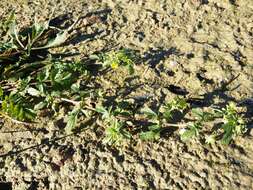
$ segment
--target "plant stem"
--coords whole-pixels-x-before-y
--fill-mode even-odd
[[[166,123],[165,126],[172,127],[186,127],[189,125],[187,124],[178,124],[170,123]]]

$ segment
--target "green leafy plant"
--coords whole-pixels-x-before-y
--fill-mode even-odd
[[[224,144],[229,144],[236,136],[241,135],[246,132],[246,125],[244,120],[242,116],[240,115],[239,115],[237,106],[234,103],[230,102],[226,107],[221,110],[217,110],[215,111],[222,115],[224,124],[222,124],[221,128],[223,131],[221,142]]]
[[[121,121],[116,117],[123,113],[122,110],[120,113],[118,109],[114,110],[110,107],[107,109],[101,106],[96,108],[96,112],[100,113],[102,115],[101,117],[103,122],[105,126],[105,137],[103,141],[105,143],[111,145],[117,145],[121,144],[124,139],[129,139],[132,137],[131,134],[123,127],[127,124],[126,123]]]
[[[102,62],[103,67],[109,67],[113,69],[117,69],[118,67],[123,66],[127,68],[129,73],[130,74],[134,74],[135,70],[134,67],[134,63],[136,60],[136,55],[132,50],[124,48],[125,49],[123,49],[116,51],[111,51],[107,53],[101,54],[97,56],[95,55],[91,56],[91,58],[96,59],[97,59],[101,62]]]
[[[163,115],[164,118],[169,121],[172,118],[173,114],[172,116],[173,111],[177,110],[178,111],[182,112],[187,109],[189,105],[188,104],[184,98],[175,97],[177,98],[174,99],[170,102],[166,104],[163,107],[164,110]]]
[[[90,121],[104,129],[105,135],[103,142],[110,145],[120,145],[126,139],[132,139],[136,136],[143,140],[158,140],[163,130],[169,126],[180,127],[185,126],[179,132],[182,141],[186,141],[194,138],[202,138],[202,134],[206,132],[204,126],[210,121],[221,120],[217,128],[212,130],[210,135],[206,136],[206,143],[213,143],[220,139],[223,144],[228,144],[239,135],[242,135],[246,130],[246,123],[235,104],[231,103],[222,109],[214,109],[210,112],[203,111],[202,109],[191,109],[185,99],[178,97],[169,102],[153,108],[146,107],[140,110],[137,106],[130,103],[126,100],[118,99],[110,104],[105,97],[112,96],[102,89],[96,81],[97,75],[92,75],[94,68],[87,68],[92,65],[82,61],[65,61],[61,59],[54,59],[48,49],[60,46],[68,40],[69,36],[69,32],[78,21],[74,22],[68,29],[63,30],[49,25],[49,21],[41,23],[35,22],[32,26],[22,29],[17,26],[14,13],[11,13],[8,19],[0,24],[0,86],[0,116],[19,124],[28,124],[44,111],[49,111],[54,114],[58,114],[60,110],[64,110],[68,114],[63,116],[66,125],[65,130],[67,134],[74,132],[83,119]],[[91,56],[99,61],[106,70],[109,68],[116,69],[122,66],[128,69],[129,74],[134,74],[137,55],[132,51],[128,49],[122,49]],[[193,122],[189,124],[181,124],[173,123],[176,115],[183,118],[189,113],[194,116]]]
[[[4,97],[2,89],[1,91],[0,89],[1,100],[0,115],[6,118],[10,119],[14,119],[20,121],[30,121],[34,119],[36,115],[36,113],[25,103],[24,102],[23,98],[17,94],[12,94],[8,96],[6,94]]]
[[[204,123],[209,121],[214,120],[215,116],[214,114],[210,112],[206,112],[200,109],[196,108],[194,109],[191,110],[191,111],[196,120],[195,122],[189,125],[186,129],[184,128],[179,131],[180,137],[182,141],[185,141],[198,137],[200,133],[200,131],[203,127]]]
[[[129,132],[124,129],[124,123],[120,122],[119,120],[114,118],[114,119],[111,120],[108,127],[106,127],[105,134],[105,138],[103,140],[104,143],[111,145],[116,144],[114,145],[118,145],[122,143],[123,139],[129,139],[131,138],[131,134]]]
[[[6,34],[1,43],[0,41],[0,63],[4,61],[12,61],[16,62],[31,56],[30,55],[34,50],[38,55],[38,50],[43,50],[51,48],[56,47],[62,44],[67,40],[69,36],[69,32],[73,27],[77,21],[71,26],[68,29],[64,30],[50,26],[49,25],[49,21],[42,23],[35,22],[32,26],[21,31],[19,29],[17,26],[14,12],[12,12],[8,19],[1,25],[3,29]]]
[[[195,115],[196,121],[185,129],[185,128],[181,129],[179,132],[181,139],[181,140],[186,141],[199,136],[200,132],[203,128],[203,126],[206,122],[211,121],[222,118],[222,123],[220,128],[214,130],[210,135],[206,135],[205,140],[206,143],[211,144],[215,142],[219,139],[221,139],[222,144],[229,144],[236,136],[241,135],[246,131],[246,125],[244,120],[242,116],[238,114],[238,109],[234,103],[230,103],[225,107],[227,108],[217,109],[213,109],[212,112],[205,112],[200,109],[192,109],[192,113]]]
[[[170,102],[161,107],[161,110],[157,110],[159,111],[157,113],[152,110],[149,108],[145,108],[141,110],[142,114],[143,114],[149,119],[150,119],[153,124],[149,126],[148,125],[148,130],[140,133],[140,138],[144,140],[156,140],[160,138],[160,134],[162,130],[163,125],[167,124],[167,122],[171,120],[173,116],[173,111],[177,110],[178,111],[183,112],[188,106],[187,101],[186,103],[185,99],[179,98],[175,98]]]
[[[179,131],[180,137],[182,141],[186,141],[188,140],[199,136],[199,132],[202,128],[202,127],[201,123],[197,122],[196,122],[192,124],[187,127],[187,129],[184,128]]]

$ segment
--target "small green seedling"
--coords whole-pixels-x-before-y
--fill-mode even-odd
[[[181,113],[189,107],[189,106],[185,99],[183,98],[176,97],[176,98],[172,100],[172,101],[168,103],[163,106],[164,111],[163,113],[163,117],[168,121],[172,118],[173,114],[172,116],[173,111],[175,111],[176,110],[181,112]]]
[[[127,124],[125,122],[121,121],[116,117],[120,116],[123,113],[124,116],[127,113],[119,108],[113,110],[112,106],[107,109],[101,106],[96,108],[96,112],[100,113],[101,114],[101,118],[106,128],[105,129],[105,137],[103,141],[106,144],[113,145],[117,145],[121,144],[124,139],[129,139],[131,138],[131,134],[123,127]]]
[[[160,109],[157,113],[153,111],[153,110],[149,108],[145,108],[141,110],[142,114],[143,114],[149,119],[150,119],[153,124],[150,126],[148,126],[148,131],[147,131],[140,133],[140,138],[143,140],[156,140],[160,138],[160,134],[162,130],[162,126],[166,124],[167,122],[173,118],[173,111],[177,110],[178,111],[183,112],[188,106],[187,101],[186,103],[185,99],[180,98],[176,98],[172,100],[172,101],[161,107],[162,108],[161,112]]]
[[[202,127],[201,123],[195,122],[197,123],[194,123],[190,125],[189,125],[187,129],[184,128],[179,131],[180,137],[182,141],[187,141],[187,140],[195,138],[199,136],[199,132],[202,128]]]
[[[223,122],[223,123],[220,128],[214,131],[213,131],[211,135],[206,135],[205,140],[206,144],[211,144],[215,142],[221,137],[221,140],[222,144],[229,144],[236,136],[241,135],[246,132],[246,125],[244,119],[238,113],[238,109],[234,103],[230,103],[225,107],[227,108],[219,109],[214,109],[213,112],[203,112],[202,110],[198,109],[192,109],[192,113],[195,115],[196,121],[187,128],[186,129],[184,128],[179,131],[180,136],[182,141],[186,141],[199,136],[200,132],[203,128],[203,126],[206,122],[215,120],[217,118],[222,118]]]
[[[221,142],[224,144],[229,144],[236,136],[244,134],[246,131],[246,125],[244,120],[243,117],[238,114],[238,109],[235,103],[230,102],[226,107],[221,110],[215,110],[223,116],[224,123],[221,127],[221,128],[223,131]]]
[[[191,110],[196,120],[195,122],[189,125],[186,129],[184,128],[179,131],[180,137],[182,141],[187,141],[191,139],[199,137],[200,131],[203,127],[204,123],[210,121],[214,119],[214,115],[211,113],[203,111],[200,109],[196,108]]]
[[[129,139],[131,138],[131,134],[127,131],[124,128],[124,123],[119,121],[119,120],[115,118],[110,120],[109,126],[106,127],[105,132],[105,138],[103,139],[103,143],[111,145],[120,145],[124,139]]]
[[[127,67],[129,74],[133,75],[135,71],[134,68],[134,63],[136,59],[136,56],[134,52],[128,49],[123,49],[116,51],[112,51],[107,53],[96,56],[96,60],[97,59],[103,63],[101,64],[105,67],[109,67],[113,69],[116,69],[121,66]],[[93,57],[95,58],[94,55]]]

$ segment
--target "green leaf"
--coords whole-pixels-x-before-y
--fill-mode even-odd
[[[45,30],[47,30],[49,26],[49,22],[48,21],[41,24],[37,23],[37,20],[35,20],[35,22],[32,27],[32,33],[31,40],[34,42],[43,34]]]
[[[21,95],[13,92],[11,95],[7,96],[5,96],[3,101],[2,102],[1,107],[1,111],[8,115],[9,116],[20,121],[30,120],[34,119],[36,115],[34,111],[30,109],[29,109],[27,105],[23,103],[23,101],[22,97],[19,96]]]
[[[77,123],[78,115],[80,113],[80,109],[78,108],[79,109],[75,109],[71,112],[69,114],[67,118],[68,122],[67,120],[67,124],[65,128],[65,132],[68,134],[70,134],[75,127]]]
[[[48,104],[46,101],[43,101],[39,103],[34,106],[34,110],[37,110],[35,111],[40,110],[46,107]]]
[[[221,140],[222,144],[228,145],[231,141],[233,138],[233,126],[229,123],[225,124],[221,127],[224,129],[224,133],[222,138]]]
[[[156,131],[161,130],[161,126],[157,124],[156,125],[152,125],[147,128],[152,131]]]
[[[148,118],[153,119],[157,119],[158,117],[158,116],[154,111],[147,107],[148,108],[143,108],[141,111],[141,113],[146,115]]]
[[[202,122],[206,122],[210,121],[214,119],[214,115],[213,114],[208,112],[204,112],[204,111],[198,108],[194,108],[196,109],[192,109],[192,112],[198,120]]]
[[[79,92],[80,90],[80,82],[78,82],[71,85],[71,90],[74,92]]]
[[[104,114],[109,112],[105,109],[105,108],[101,106],[97,106],[96,108],[96,112]]]
[[[3,23],[2,27],[5,33],[6,32],[7,32],[11,23],[15,22],[15,11],[12,11],[7,20]]]
[[[0,87],[0,100],[2,100],[4,92],[3,91],[2,87]]]
[[[185,99],[184,98],[180,98],[178,97],[176,98],[166,105],[167,109],[172,110],[177,110],[182,112],[184,110],[188,107],[188,105]]]
[[[139,135],[141,140],[147,140],[145,141],[150,140],[158,140],[160,137],[160,131],[149,131],[145,132],[140,133],[140,135]]]
[[[205,137],[205,143],[210,144],[214,144],[216,140],[217,135],[216,134],[212,134]]]
[[[193,129],[189,129],[185,131],[185,132],[180,135],[180,137],[182,141],[186,141],[190,139],[192,139],[192,138],[197,136],[196,133],[197,132]]]
[[[168,122],[171,118],[172,120],[172,111],[168,109],[164,111],[166,112],[163,113],[163,116]]]
[[[54,47],[56,47],[64,43],[68,38],[68,31],[66,30],[67,31],[63,31],[59,32],[55,38],[50,40],[45,46],[39,47],[35,47],[31,49],[33,50],[48,49]]]
[[[24,45],[20,42],[18,35],[18,31],[15,20],[12,20],[14,21],[10,23],[9,28],[9,34],[12,38],[17,44],[18,46],[19,44],[20,48],[24,49]]]
[[[111,125],[107,127],[105,131],[105,138],[103,139],[103,143],[111,145],[119,145],[124,139],[128,139],[131,138],[131,134],[123,128],[123,123],[114,118],[114,120],[113,118],[109,124]]]
[[[184,141],[186,141],[196,137],[199,135],[199,130],[203,127],[199,124],[201,123],[195,123],[191,125],[187,128],[189,129],[183,129],[179,132],[181,140]]]
[[[129,64],[128,67],[128,71],[130,75],[133,75],[135,73],[134,66],[131,64]]]
[[[24,108],[24,118],[29,120],[33,120],[36,116],[36,112],[33,110],[28,108]]]

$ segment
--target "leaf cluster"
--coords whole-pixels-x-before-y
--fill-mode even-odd
[[[230,102],[225,108],[219,109],[213,109],[212,112],[205,112],[200,109],[192,109],[192,113],[195,115],[196,121],[192,124],[189,125],[186,129],[184,128],[179,131],[180,136],[181,140],[185,141],[198,137],[206,122],[212,121],[218,118],[222,118],[222,122],[221,126],[217,128],[212,131],[211,135],[207,135],[205,138],[205,142],[209,144],[216,142],[217,140],[221,140],[221,143],[226,145],[230,143],[236,136],[241,135],[246,132],[246,123],[242,116],[238,113],[238,108],[234,103]]]
[[[49,21],[44,22],[39,24],[35,19],[35,23],[31,27],[20,30],[17,25],[14,12],[12,12],[8,19],[2,23],[3,32],[1,37],[2,41],[0,43],[0,63],[6,62],[6,61],[14,63],[23,60],[25,60],[30,57],[33,52],[39,53],[37,51],[46,50],[50,48],[56,47],[62,44],[67,40],[69,36],[68,32],[73,26],[73,25],[69,28],[65,30],[62,30],[49,25]]]
[[[1,109],[0,113],[3,117],[12,118],[13,118],[20,121],[29,121],[33,120],[36,116],[36,114],[27,104],[23,98],[23,97],[18,94],[16,94],[4,95],[2,88],[0,88],[0,100],[1,102],[0,111]]]
[[[100,113],[101,114],[101,118],[105,127],[105,137],[103,141],[105,143],[111,145],[119,145],[125,139],[131,139],[132,137],[131,133],[130,132],[126,130],[125,125],[126,127],[126,122],[123,121],[118,118],[121,116],[129,116],[132,114],[128,111],[121,108],[123,107],[116,107],[116,109],[114,109],[111,107],[110,106],[107,110],[105,107],[101,106],[100,106],[96,108],[96,112]]]
[[[185,99],[177,97],[170,102],[161,107],[161,109],[156,112],[149,108],[145,108],[141,110],[142,114],[144,114],[149,120],[150,118],[153,124],[149,126],[148,125],[148,130],[143,132],[140,134],[140,138],[144,140],[156,140],[160,138],[160,134],[162,130],[163,125],[164,125],[173,118],[173,113],[174,111],[178,111],[182,112],[189,107]]]
[[[234,103],[230,102],[226,107],[221,110],[216,110],[218,113],[222,115],[223,119],[223,123],[221,127],[221,128],[223,131],[221,141],[224,144],[229,144],[236,136],[244,134],[246,131],[246,125],[244,120],[242,116],[240,115],[239,115],[237,106]]]
[[[99,60],[105,68],[109,67],[112,69],[116,69],[121,66],[123,66],[127,68],[130,75],[134,74],[135,71],[134,66],[136,59],[137,61],[137,56],[134,51],[124,48],[123,49],[115,51],[111,51],[103,54],[99,54],[98,56],[93,56],[94,58]]]

